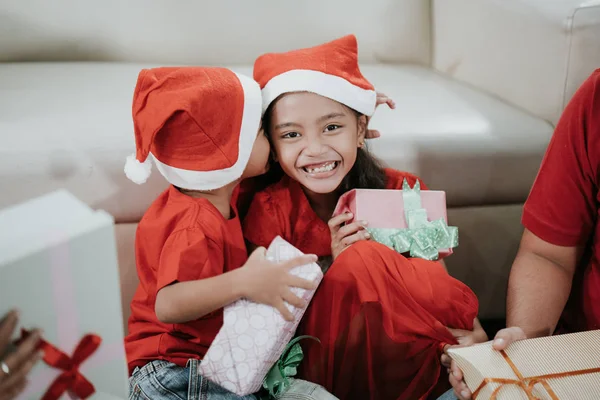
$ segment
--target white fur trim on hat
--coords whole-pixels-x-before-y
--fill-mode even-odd
[[[142,164],[136,159],[136,155],[132,154],[127,157],[126,162],[124,167],[124,171],[127,177],[133,182],[141,185],[146,182],[151,173],[151,162],[148,157]]]
[[[238,159],[234,165],[225,169],[213,171],[197,171],[177,168],[164,164],[153,155],[154,160],[157,168],[165,178],[172,184],[183,189],[194,190],[214,190],[225,186],[241,177],[248,163],[257,134],[260,127],[261,115],[261,93],[259,85],[253,79],[236,73],[244,92],[244,106],[240,134],[238,152]]]
[[[312,92],[339,102],[367,116],[371,116],[374,113],[376,104],[376,92],[372,90],[363,89],[338,76],[324,73],[319,71],[297,69],[299,70],[291,70],[276,76],[269,81],[262,90],[263,100],[263,114],[273,100],[285,93],[304,91]]]

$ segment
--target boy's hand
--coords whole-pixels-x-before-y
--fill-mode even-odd
[[[331,218],[328,223],[330,229],[332,241],[331,240],[332,256],[334,261],[340,253],[350,245],[360,240],[366,240],[370,239],[370,234],[365,229],[367,222],[365,221],[356,221],[347,225],[343,225],[345,222],[350,221],[354,216],[350,213],[344,213]]]
[[[284,303],[286,302],[297,308],[305,307],[305,301],[291,292],[292,287],[309,290],[316,289],[318,284],[290,274],[290,270],[296,267],[312,263],[317,261],[317,255],[305,255],[277,264],[266,259],[266,248],[258,247],[250,256],[243,268],[243,280],[241,284],[244,288],[242,296],[258,303],[270,305],[276,308],[287,321],[293,321],[294,317]]]
[[[377,92],[376,108],[377,107],[382,104],[387,104],[390,109],[395,109],[396,105],[394,101],[386,95],[380,92]],[[367,139],[372,139],[377,138],[381,136],[380,132],[377,130],[369,129],[364,137]],[[371,118],[367,118],[367,124],[370,119]]]

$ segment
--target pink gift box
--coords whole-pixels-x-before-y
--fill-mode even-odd
[[[356,220],[368,222],[368,228],[408,228],[404,206],[403,190],[377,189],[356,189],[343,194],[340,198],[333,215],[335,216],[347,212],[353,213],[353,220],[347,223],[351,223]],[[420,190],[421,207],[426,210],[428,222],[442,219],[447,223],[446,195],[444,191]],[[453,253],[452,248],[439,250],[439,259],[443,258]]]
[[[279,311],[271,306],[256,303],[243,299],[224,307],[224,323],[208,350],[199,367],[199,374],[238,395],[245,396],[259,391],[268,372],[280,357],[285,347],[293,336],[306,308],[297,308],[286,304],[294,316],[294,320],[290,322],[284,320]],[[280,262],[303,255],[300,251],[280,237],[276,237],[267,250],[267,258],[275,262]],[[315,262],[292,269],[291,273],[308,280],[320,283],[323,276],[321,269]],[[309,303],[316,291],[292,288],[292,292]]]

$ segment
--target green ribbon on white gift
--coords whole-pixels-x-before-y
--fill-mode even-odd
[[[391,248],[400,253],[409,253],[411,257],[422,258],[428,260],[437,260],[439,256],[439,251],[443,249],[450,249],[458,246],[458,228],[447,225],[443,219],[428,221],[427,212],[422,206],[420,184],[418,180],[412,189],[405,178],[402,189],[405,217],[407,224],[407,228],[367,228],[372,239]]]
[[[305,335],[294,338],[287,344],[278,360],[269,371],[263,381],[263,387],[268,392],[260,398],[266,400],[275,399],[286,391],[289,387],[291,383],[290,378],[294,377],[297,373],[297,369],[300,363],[303,359],[303,352],[298,342],[304,339],[311,339],[320,343],[320,340],[312,336]]]

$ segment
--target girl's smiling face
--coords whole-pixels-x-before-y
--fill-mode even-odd
[[[334,192],[355,163],[357,155],[357,148],[362,145],[366,131],[366,117],[358,115],[355,111],[331,99],[310,92],[296,92],[283,95],[272,105],[268,129],[276,158],[285,173],[310,191],[317,194],[325,194]]]

